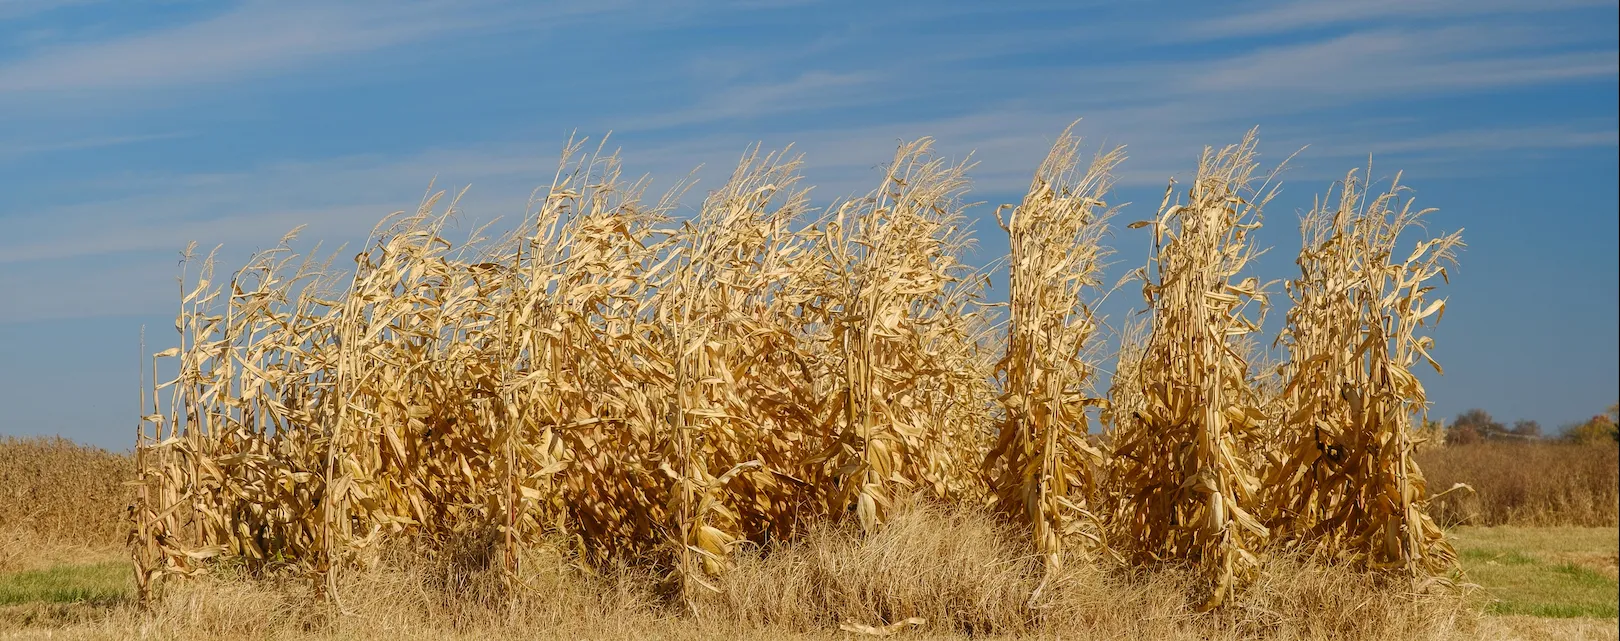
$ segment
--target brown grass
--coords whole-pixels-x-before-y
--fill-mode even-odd
[[[1483,442],[1475,444],[1438,447],[1421,452],[1416,457],[1435,488],[1445,488],[1459,482],[1472,486],[1475,493],[1455,492],[1441,498],[1432,507],[1434,517],[1444,524],[1550,526],[1616,526],[1620,521],[1620,449],[1613,444],[1584,445],[1554,442],[1530,443]]]
[[[1538,638],[1541,634],[1576,635],[1567,638],[1611,639],[1612,623],[1485,617],[1460,607],[1462,595],[1413,595],[1405,583],[1362,572],[1301,561],[1285,555],[1268,556],[1255,583],[1216,613],[1193,614],[1201,585],[1197,571],[1172,565],[1149,571],[1100,560],[1071,559],[1051,578],[1035,610],[1024,606],[1044,574],[1028,533],[973,508],[909,500],[897,506],[884,527],[867,536],[853,522],[817,524],[797,543],[739,550],[736,567],[718,581],[723,593],[701,595],[691,616],[666,597],[661,578],[644,568],[613,566],[593,570],[566,540],[546,539],[525,549],[521,590],[511,596],[502,590],[498,538],[476,534],[427,546],[406,539],[383,551],[378,568],[341,575],[342,613],[336,613],[314,593],[309,582],[283,574],[254,579],[229,565],[216,565],[212,576],[171,584],[168,594],[144,614],[132,605],[38,604],[0,607],[0,634],[26,638],[49,633],[52,638],[121,639],[140,634],[172,639],[515,639],[538,638],[623,639],[648,638],[851,639],[843,628],[877,630],[898,624],[909,638],[949,638],[1286,639],[1465,639]],[[8,537],[17,560],[6,572],[123,558],[121,547],[77,545],[34,535]],[[116,530],[121,521],[109,516],[105,526]]]
[[[1147,572],[1110,560],[1062,564],[1032,605],[1025,602],[1043,577],[1041,559],[1002,525],[978,512],[913,504],[877,536],[863,537],[851,529],[824,528],[778,553],[745,561],[722,581],[725,591],[700,613],[725,620],[772,623],[794,629],[913,627],[976,636],[1069,636],[1111,638],[1409,638],[1460,630],[1472,617],[1460,611],[1456,596],[1412,595],[1405,584],[1376,575],[1313,564],[1282,555],[1266,561],[1255,584],[1218,615],[1193,613],[1207,587],[1194,566],[1170,566]]]
[[[132,479],[134,468],[130,456],[80,444],[60,437],[21,438],[0,436],[0,529],[11,535],[70,541],[81,544],[123,544],[127,536],[126,513],[132,494],[123,484]]]
[[[1221,611],[1192,613],[1203,589],[1200,573],[1190,567],[1143,571],[1112,563],[1063,562],[1034,610],[1024,607],[1031,588],[1042,580],[1044,564],[1026,536],[1009,536],[1008,526],[982,511],[903,498],[894,505],[886,527],[868,536],[854,523],[814,527],[800,542],[781,546],[768,555],[740,553],[737,567],[719,580],[725,592],[701,596],[693,613],[657,594],[658,579],[633,569],[595,571],[563,541],[549,541],[527,548],[521,590],[505,594],[493,540],[460,542],[457,553],[431,558],[390,550],[375,568],[340,575],[341,609],[333,609],[304,580],[247,577],[227,570],[174,585],[144,614],[131,604],[101,610],[66,607],[0,613],[0,634],[48,630],[53,638],[115,639],[134,635],[170,639],[703,639],[848,639],[852,632],[902,632],[906,639],[1016,638],[1213,639],[1492,639],[1492,622],[1463,607],[1461,595],[1413,595],[1405,581],[1273,555],[1260,568],[1257,581]],[[19,627],[23,616],[35,616],[34,626]]]

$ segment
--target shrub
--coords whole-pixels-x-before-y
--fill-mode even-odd
[[[1612,440],[1604,444],[1489,442],[1437,448],[1421,452],[1416,458],[1429,479],[1432,490],[1440,491],[1460,482],[1473,486],[1474,493],[1453,492],[1434,502],[1432,515],[1443,524],[1550,526],[1554,525],[1615,526],[1620,519],[1620,451]]]

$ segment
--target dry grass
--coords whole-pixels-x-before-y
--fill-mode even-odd
[[[1586,445],[1550,442],[1538,443],[1485,443],[1432,448],[1415,457],[1436,486],[1444,487],[1460,482],[1473,486],[1475,493],[1451,493],[1433,505],[1433,516],[1444,524],[1547,526],[1615,526],[1620,523],[1620,450],[1613,443]]]
[[[1211,615],[1193,613],[1208,588],[1195,566],[1169,566],[1146,572],[1118,562],[1067,563],[1048,577],[1039,556],[985,514],[913,505],[876,536],[864,537],[854,530],[827,528],[778,553],[744,562],[723,580],[724,592],[699,613],[725,620],[771,623],[793,629],[909,629],[979,636],[1069,636],[1119,638],[1414,638],[1458,632],[1477,622],[1472,614],[1462,611],[1457,595],[1413,595],[1406,584],[1373,574],[1320,565],[1283,555],[1264,561],[1256,582],[1227,608]],[[1045,583],[1038,600],[1026,603],[1032,588]]]
[[[701,596],[692,615],[668,599],[660,577],[635,566],[596,569],[565,540],[548,538],[525,549],[522,589],[513,595],[503,589],[498,536],[474,535],[426,546],[404,539],[381,551],[377,568],[343,574],[338,587],[346,614],[337,614],[299,577],[280,574],[253,579],[238,565],[214,565],[214,575],[174,584],[145,614],[133,604],[133,588],[125,587],[121,598],[96,603],[38,602],[0,606],[0,637],[120,639],[141,635],[178,639],[509,639],[542,638],[615,639],[660,638],[850,639],[844,628],[873,630],[896,624],[911,638],[1319,639],[1400,639],[1613,638],[1613,620],[1481,617],[1475,609],[1458,610],[1468,595],[1413,595],[1405,583],[1342,567],[1325,566],[1284,555],[1268,556],[1256,581],[1220,611],[1193,613],[1202,584],[1196,571],[1169,565],[1148,571],[1100,559],[1069,559],[1049,582],[1035,610],[1025,606],[1031,590],[1048,576],[1026,533],[980,510],[925,501],[899,503],[886,525],[868,536],[854,522],[817,524],[796,543],[781,543],[766,555],[751,547],[739,551],[736,567],[718,581],[723,593]],[[5,571],[34,570],[60,574],[63,567],[122,561],[128,553],[117,547],[75,545],[39,538],[11,540],[24,564]],[[1611,564],[1613,559],[1582,556],[1591,544],[1565,550],[1535,537],[1542,531],[1466,530],[1464,550],[1497,546],[1545,552],[1549,563]]]
[[[0,436],[0,510],[0,531],[7,537],[41,538],[85,545],[122,544],[127,537],[126,512],[132,493],[123,484],[132,478],[134,467],[129,456],[75,443],[63,438],[18,438]]]
[[[799,629],[837,628],[841,625],[885,625],[920,617],[937,628],[982,633],[1028,631],[1031,623],[1029,610],[1023,606],[1042,574],[1041,557],[1029,554],[1030,546],[1018,531],[978,513],[911,505],[879,532],[863,537],[856,528],[827,524],[813,529],[802,541],[740,559],[739,565],[722,579],[723,592],[706,601],[699,615],[761,622]]]
[[[377,566],[341,575],[342,610],[335,610],[305,581],[249,577],[226,570],[174,585],[145,613],[132,605],[6,611],[0,618],[0,634],[22,636],[48,630],[52,638],[113,639],[135,634],[165,639],[626,639],[655,638],[822,639],[851,638],[850,631],[905,631],[901,638],[1040,638],[1195,639],[1491,639],[1499,627],[1462,606],[1461,595],[1413,595],[1404,582],[1373,574],[1270,556],[1251,589],[1233,597],[1229,607],[1203,614],[1191,612],[1204,588],[1198,571],[1169,567],[1149,572],[1114,563],[1066,563],[1049,581],[1036,610],[1025,607],[1030,589],[1044,578],[1044,563],[1025,537],[1009,536],[1008,526],[982,511],[902,499],[891,509],[886,527],[868,536],[854,523],[813,527],[799,543],[784,545],[768,555],[740,554],[737,567],[719,580],[725,592],[700,596],[694,613],[656,594],[658,582],[634,569],[597,572],[563,542],[545,541],[527,550],[520,592],[505,593],[494,540],[460,542],[459,553],[429,559],[388,549]]]

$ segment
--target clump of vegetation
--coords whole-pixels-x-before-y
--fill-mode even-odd
[[[967,166],[934,157],[927,139],[901,145],[869,195],[812,209],[791,156],[750,152],[690,218],[674,215],[683,187],[650,199],[643,183],[623,179],[618,158],[571,145],[529,217],[510,234],[450,243],[441,193],[380,223],[350,271],[334,270],[331,258],[294,256],[288,238],[222,279],[210,254],[183,276],[178,346],[155,355],[153,390],[135,452],[134,540],[140,594],[151,597],[160,577],[232,570],[255,576],[309,575],[321,597],[343,603],[346,575],[380,567],[403,540],[427,556],[455,554],[456,541],[480,541],[507,594],[520,590],[528,550],[564,539],[587,567],[642,567],[659,577],[660,594],[694,614],[725,588],[743,549],[771,548],[845,525],[879,538],[908,500],[991,508],[1043,561],[1021,608],[1036,610],[1069,559],[1114,559],[1186,573],[1200,609],[1214,609],[1262,578],[1272,534],[1414,580],[1449,573],[1453,556],[1424,512],[1428,493],[1411,455],[1425,393],[1410,372],[1433,344],[1421,331],[1442,308],[1432,282],[1461,241],[1455,233],[1421,241],[1404,262],[1396,242],[1421,214],[1389,194],[1366,202],[1352,180],[1338,206],[1319,208],[1308,228],[1284,368],[1264,368],[1255,353],[1267,289],[1245,272],[1261,250],[1251,240],[1274,184],[1262,179],[1253,132],[1237,145],[1205,151],[1188,190],[1170,187],[1154,221],[1151,263],[1138,273],[1149,310],[1107,390],[1095,389],[1101,319],[1095,317],[1116,149],[1082,163],[1079,142],[1066,132],[1037,171],[1027,194],[1002,222],[1010,238],[1008,315],[996,317],[982,299],[986,274],[965,268]],[[892,625],[911,616],[889,607],[861,625]],[[177,376],[157,383],[158,361],[173,358]],[[1108,431],[1106,443],[1091,436],[1092,407]]]
[[[1438,486],[1468,485],[1468,491],[1451,492],[1435,501],[1431,514],[1444,525],[1613,526],[1620,523],[1620,441],[1616,440],[1614,404],[1607,411],[1579,424],[1566,427],[1559,436],[1543,434],[1535,421],[1520,420],[1508,427],[1480,408],[1463,411],[1450,424],[1426,423],[1427,444],[1416,458]]]
[[[9,535],[94,545],[121,544],[127,539],[127,510],[132,494],[126,484],[134,475],[134,465],[129,455],[79,444],[61,437],[39,438],[21,438],[0,436],[0,530]]]
[[[1273,492],[1271,521],[1283,537],[1333,556],[1356,559],[1368,566],[1400,568],[1414,578],[1439,575],[1455,565],[1456,555],[1426,511],[1430,496],[1426,479],[1413,458],[1415,431],[1425,423],[1426,393],[1411,369],[1425,364],[1441,370],[1429,354],[1434,340],[1421,332],[1443,316],[1445,300],[1432,298],[1436,278],[1443,278],[1462,245],[1460,231],[1423,241],[1403,259],[1398,252],[1399,238],[1431,211],[1414,209],[1411,199],[1402,201],[1398,176],[1386,192],[1369,198],[1367,187],[1354,171],[1341,182],[1338,202],[1321,202],[1303,219],[1305,245],[1300,254],[1301,276],[1288,286],[1294,302],[1280,340],[1289,351],[1283,406],[1284,452],[1276,458],[1267,486]]]
[[[1606,445],[1620,443],[1620,427],[1617,427],[1617,421],[1620,421],[1620,405],[1612,405],[1608,407],[1606,413],[1597,415],[1586,421],[1571,427],[1565,433],[1564,438],[1569,441],[1582,444],[1595,445]]]
[[[1424,451],[1415,458],[1437,486],[1466,483],[1473,491],[1449,493],[1434,503],[1431,515],[1444,525],[1620,526],[1620,449],[1613,442],[1590,444],[1551,441],[1534,443],[1492,442],[1450,446]]]
[[[1200,607],[1205,610],[1220,604],[1235,584],[1251,579],[1261,563],[1257,553],[1270,533],[1259,519],[1261,495],[1256,462],[1246,455],[1262,443],[1263,403],[1250,380],[1251,366],[1236,348],[1238,339],[1258,330],[1259,320],[1245,311],[1266,301],[1257,279],[1236,280],[1259,250],[1248,237],[1259,225],[1260,210],[1272,193],[1256,189],[1255,139],[1252,133],[1242,143],[1217,151],[1206,149],[1186,202],[1172,204],[1173,185],[1168,189],[1158,217],[1144,224],[1153,230],[1153,273],[1139,272],[1152,316],[1146,339],[1127,377],[1116,378],[1114,385],[1130,389],[1115,396],[1140,398],[1142,410],[1116,416],[1114,435],[1123,541],[1130,541],[1132,555],[1141,563],[1168,559],[1194,562],[1207,572],[1211,590]]]

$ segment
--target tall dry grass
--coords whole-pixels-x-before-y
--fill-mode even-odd
[[[1044,638],[1421,638],[1469,631],[1472,615],[1461,612],[1457,595],[1415,595],[1407,584],[1377,574],[1324,566],[1284,554],[1266,557],[1253,587],[1231,598],[1231,607],[1215,613],[1194,613],[1209,588],[1195,565],[1172,565],[1149,572],[1122,560],[1088,558],[1086,563],[1061,563],[1053,571],[1015,529],[981,511],[913,503],[877,535],[863,536],[854,528],[827,526],[773,554],[746,557],[722,582],[724,589],[698,613],[728,621],[762,622],[794,629],[840,629],[868,633],[911,631],[979,637]],[[1028,597],[1037,586],[1043,589],[1032,603]]]
[[[25,532],[37,538],[94,545],[123,545],[128,537],[127,510],[133,492],[125,485],[134,476],[134,465],[129,455],[81,444],[59,437],[20,438],[0,436],[0,530],[12,533]]]
[[[1434,518],[1447,525],[1614,526],[1620,523],[1620,449],[1611,443],[1601,444],[1487,442],[1439,447],[1420,452],[1416,458],[1436,487],[1466,482],[1475,492],[1454,492],[1442,498],[1431,507]]]
[[[991,512],[904,496],[891,507],[885,527],[867,534],[856,521],[817,524],[795,543],[780,543],[767,555],[756,549],[739,550],[736,567],[715,581],[721,591],[700,593],[691,611],[657,593],[658,582],[640,567],[598,567],[564,539],[547,539],[525,548],[520,591],[506,591],[498,537],[464,539],[426,555],[405,540],[386,547],[375,567],[341,574],[342,609],[334,608],[306,581],[235,574],[229,569],[175,585],[145,613],[131,605],[104,611],[57,612],[53,637],[111,639],[137,634],[164,639],[709,639],[844,639],[904,631],[900,638],[957,639],[1035,638],[1198,639],[1490,639],[1490,622],[1466,607],[1460,594],[1413,594],[1408,583],[1378,574],[1308,563],[1285,555],[1268,556],[1253,587],[1231,597],[1230,607],[1203,614],[1191,612],[1205,588],[1195,567],[1168,567],[1151,573],[1113,561],[1067,562],[1052,574],[1028,539]],[[1047,586],[1035,608],[1026,607],[1030,591],[1043,581]]]

